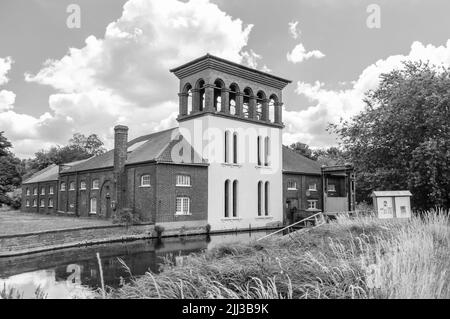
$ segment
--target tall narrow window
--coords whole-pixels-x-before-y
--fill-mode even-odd
[[[261,216],[262,214],[262,181],[259,181],[258,184],[258,216]]]
[[[27,198],[26,203],[26,207],[29,207],[30,206],[30,202]]]
[[[269,186],[269,182],[266,182],[265,185],[264,196],[265,194],[265,215],[268,216],[269,214],[269,191],[270,193]]]
[[[229,138],[230,132],[228,131],[225,132],[224,141],[224,159],[225,163],[229,163]]]
[[[266,166],[270,166],[270,139],[269,137],[265,137],[265,145],[264,150],[265,148],[264,165]]]
[[[54,188],[55,187],[51,186],[49,188],[49,194],[53,195],[54,193]]]
[[[237,133],[234,133],[233,136],[233,163],[237,164],[238,162],[238,138]]]
[[[33,191],[33,195],[37,195],[38,191],[37,188],[34,188]]]
[[[43,208],[45,207],[45,201],[46,200],[42,199],[40,201],[40,207]]]
[[[41,190],[41,195],[45,195],[45,187],[42,187]]]
[[[229,211],[230,193],[229,191],[230,187],[230,181],[228,180],[226,180],[224,186],[224,217],[227,218],[230,216]]]
[[[33,199],[33,207],[37,207],[37,200],[35,199]]]
[[[30,194],[30,190],[28,187],[26,190],[26,195],[29,196]]]
[[[260,166],[262,165],[261,156],[261,138],[262,140],[261,136],[258,136],[257,139],[257,165]]]
[[[237,217],[238,215],[238,210],[237,212],[238,206],[238,181],[236,180],[234,180],[233,185],[233,217]]]
[[[53,199],[49,199],[48,202],[48,206],[49,208],[53,208]]]
[[[90,199],[90,213],[92,214],[96,214],[97,212],[97,199],[94,197]]]

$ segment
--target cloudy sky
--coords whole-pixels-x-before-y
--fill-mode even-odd
[[[111,146],[113,126],[120,123],[130,126],[131,137],[174,126],[177,109],[177,80],[168,70],[208,52],[215,55],[264,70],[293,81],[284,91],[284,143],[302,141],[316,148],[336,145],[336,139],[325,131],[328,123],[349,118],[363,109],[362,99],[364,92],[377,86],[379,74],[400,66],[402,59],[429,60],[433,63],[450,65],[450,2],[446,0],[298,0],[293,1],[243,0],[68,0],[1,0],[0,5],[0,129],[14,144],[14,152],[21,157],[28,157],[38,150],[56,144],[64,144],[74,132],[97,133]],[[67,21],[73,11],[67,12],[68,4],[77,4],[80,9],[80,28],[68,28]],[[379,7],[380,20],[375,19]]]

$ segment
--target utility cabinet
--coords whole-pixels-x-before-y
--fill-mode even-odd
[[[410,199],[412,195],[410,191],[373,191],[372,194],[373,202],[375,211],[377,212],[378,218],[384,219],[395,218],[411,218],[411,208]]]

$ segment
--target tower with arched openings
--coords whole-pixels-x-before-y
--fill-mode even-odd
[[[194,148],[197,153],[202,155],[208,162],[208,223],[215,229],[226,229],[245,228],[250,224],[254,227],[264,227],[272,223],[279,223],[283,221],[282,164],[282,90],[291,81],[208,54],[171,70],[179,78],[179,113],[177,118],[181,132]]]

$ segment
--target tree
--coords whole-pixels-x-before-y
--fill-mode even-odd
[[[450,207],[450,68],[431,66],[427,63],[419,62],[404,62],[402,68],[380,76],[380,85],[376,90],[368,92],[364,101],[366,105],[365,110],[351,120],[330,127],[341,138],[344,149],[355,166],[358,188],[357,197],[359,201],[367,200],[371,191],[377,189],[395,190],[408,189],[413,192],[413,206],[417,209],[428,209],[434,206]]]
[[[318,149],[313,151],[313,155],[316,159],[318,163],[322,165],[329,166],[344,165],[349,162],[347,158],[347,154],[338,148],[336,147],[329,147],[331,148],[323,149]]]
[[[103,147],[103,143],[96,134],[92,134],[87,137],[84,135],[76,132],[69,141],[69,144],[65,146],[54,146],[47,150],[42,150],[35,153],[35,158],[30,161],[29,166],[31,173],[41,170],[53,164],[62,164],[76,161],[86,159],[90,157],[99,155],[105,153],[105,148]]]
[[[21,163],[20,159],[17,158],[8,150],[13,146],[3,134],[5,132],[0,132],[0,204],[2,203],[9,204],[10,202],[9,198],[6,195],[7,192],[11,192],[16,187],[20,185],[21,181]]]
[[[314,156],[313,152],[307,144],[299,142],[298,142],[290,145],[289,148],[298,153],[308,158],[313,160],[317,160],[318,159]]]

